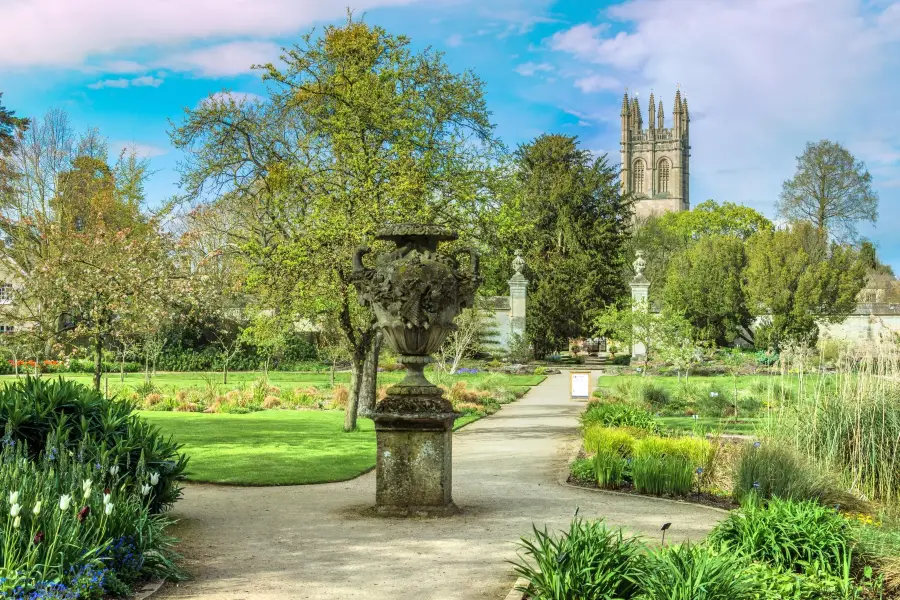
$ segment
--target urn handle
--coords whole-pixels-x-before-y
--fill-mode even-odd
[[[357,273],[367,270],[362,261],[363,256],[371,252],[371,248],[367,246],[361,246],[357,248],[354,254],[352,263],[353,265],[353,271]]]

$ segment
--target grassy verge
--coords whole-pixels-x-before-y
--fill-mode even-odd
[[[141,411],[141,416],[184,445],[183,451],[190,457],[185,477],[190,481],[253,486],[323,483],[351,479],[375,467],[375,434],[372,420],[360,419],[357,432],[343,433],[343,411],[265,411],[248,414],[209,414]],[[475,415],[459,418],[455,425],[457,429],[478,419]]]

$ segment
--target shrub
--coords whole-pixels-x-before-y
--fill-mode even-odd
[[[819,467],[814,466],[787,447],[774,443],[757,443],[748,444],[741,452],[734,474],[732,488],[735,499],[742,504],[749,496],[757,496],[764,499],[779,498],[786,500],[813,500],[825,506],[840,506],[848,510],[859,512],[868,512],[869,508],[866,503],[841,487],[833,476]]]
[[[594,465],[592,459],[575,459],[570,466],[570,473],[574,479],[584,482],[595,482]]]
[[[633,448],[633,454],[635,458],[643,458],[655,456],[668,456],[682,458],[691,464],[695,470],[698,466],[709,471],[714,454],[714,450],[712,444],[704,438],[688,436],[678,437],[661,437],[651,436],[635,441]]]
[[[613,451],[623,457],[627,457],[631,455],[637,437],[646,433],[642,430],[613,427],[608,427],[596,423],[586,427],[583,436],[584,449],[589,452],[608,451]]]
[[[631,463],[631,472],[635,488],[638,492],[655,495],[686,495],[690,493],[696,468],[685,458],[678,456],[665,456],[649,455],[651,456],[635,457]]]
[[[280,407],[282,404],[281,400],[278,396],[270,395],[265,397],[262,404],[262,408],[267,409],[272,409]]]
[[[649,411],[637,407],[625,404],[609,404],[592,401],[588,406],[581,418],[584,427],[597,423],[607,426],[622,427],[632,427],[658,433],[660,429],[659,425]]]
[[[802,573],[812,564],[822,565],[830,575],[839,575],[851,559],[860,565],[863,557],[848,521],[832,508],[825,507],[813,501],[802,501],[798,502],[774,498],[765,503],[757,500],[745,503],[739,511],[733,512],[713,530],[708,540],[724,552],[736,553],[780,569]]]
[[[557,536],[534,528],[534,540],[523,539],[520,545],[525,559],[515,564],[515,571],[530,582],[522,591],[526,592],[533,598],[545,600],[581,600],[591,598],[631,598],[636,595],[641,546],[636,539],[624,539],[622,531],[609,529],[600,521],[585,521],[577,517],[570,525],[569,532]]]
[[[158,483],[154,484],[152,510],[158,511],[174,502],[181,494],[180,486],[187,459],[179,453],[180,446],[162,436],[157,428],[140,419],[129,402],[106,399],[99,393],[83,385],[65,380],[28,377],[0,388],[0,428],[5,431],[8,442],[23,443],[31,459],[36,460],[41,450],[52,447],[76,453],[84,462],[109,467],[117,466],[136,481],[143,472],[159,473]]]
[[[626,465],[626,459],[614,450],[608,449],[601,449],[593,456],[593,467],[595,479],[599,487],[614,489],[620,487],[624,480],[624,473]]]
[[[725,553],[720,553],[706,546],[685,543],[660,549],[649,553],[638,575],[642,600],[745,600],[756,599],[762,590],[759,580],[747,570],[748,562]]]
[[[648,383],[640,387],[641,398],[644,403],[658,410],[665,408],[670,401],[670,393],[664,388]]]

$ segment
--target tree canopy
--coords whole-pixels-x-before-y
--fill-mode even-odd
[[[797,169],[795,175],[784,183],[777,205],[778,215],[793,221],[805,221],[811,223],[822,238],[828,236],[838,240],[854,240],[857,236],[857,224],[861,222],[875,223],[877,218],[878,196],[871,186],[872,179],[863,162],[859,161],[842,145],[828,140],[808,143],[803,154],[797,157]]]

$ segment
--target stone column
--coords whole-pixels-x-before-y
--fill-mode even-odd
[[[526,301],[528,281],[521,272],[524,267],[525,262],[521,255],[521,250],[516,250],[514,259],[512,263],[514,274],[508,282],[510,293],[510,319],[509,323],[510,331],[510,342],[514,335],[521,336],[525,336],[526,312]]]
[[[637,310],[641,304],[645,304],[649,310],[649,302],[648,297],[650,282],[643,274],[643,271],[646,266],[646,262],[643,258],[643,250],[636,250],[636,259],[633,264],[635,271],[635,276],[630,283],[632,299],[632,310]],[[645,360],[647,351],[644,342],[632,341],[632,360]]]

